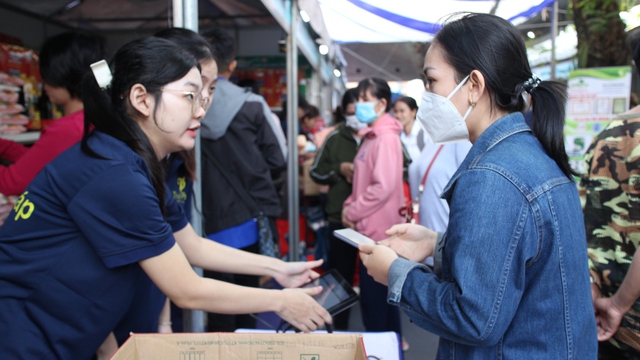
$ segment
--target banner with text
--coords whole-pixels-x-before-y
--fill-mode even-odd
[[[629,110],[631,85],[631,66],[619,67],[593,68],[575,70],[570,73],[568,83],[568,101],[566,111],[565,134],[565,145],[572,168],[582,174],[585,170],[583,160],[584,155],[594,138],[609,122],[615,116]]]

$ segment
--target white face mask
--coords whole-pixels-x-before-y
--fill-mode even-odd
[[[349,128],[355,131],[358,131],[369,126],[365,123],[361,122],[357,119],[356,115],[348,115],[350,116],[345,116],[346,121],[345,125]]]
[[[434,143],[445,143],[469,140],[469,135],[465,120],[473,108],[471,105],[463,117],[449,99],[463,86],[469,77],[467,75],[446,98],[440,95],[428,92],[424,93],[417,115],[417,118],[422,124]]]

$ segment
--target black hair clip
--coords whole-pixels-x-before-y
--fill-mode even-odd
[[[533,73],[532,76],[527,80],[523,83],[523,87],[526,92],[530,94],[534,91],[537,86],[543,81]]]

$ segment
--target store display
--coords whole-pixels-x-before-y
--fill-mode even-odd
[[[22,133],[28,130],[41,130],[42,108],[51,108],[50,102],[48,106],[42,105],[43,95],[39,66],[38,55],[32,50],[14,45],[0,43],[0,133],[5,135]],[[48,117],[54,116],[50,111]]]
[[[23,90],[24,82],[19,77],[2,72],[0,72],[0,134],[14,134],[23,132],[27,130],[25,126],[29,123],[29,119],[25,114],[25,106],[19,103],[20,99],[20,94]]]
[[[281,56],[246,56],[237,58],[238,63],[238,67],[231,80],[240,86],[252,88],[253,91],[263,96],[270,107],[275,110],[281,109],[287,93],[286,68],[286,59]],[[298,70],[298,75],[299,83],[303,83],[308,76],[309,65],[301,65]]]

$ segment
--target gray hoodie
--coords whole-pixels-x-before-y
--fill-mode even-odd
[[[283,155],[286,160],[286,142],[278,123],[273,121],[272,114],[266,102],[262,96],[253,93],[247,89],[242,88],[223,78],[219,78],[214,94],[212,104],[201,124],[201,137],[209,139],[216,140],[222,137],[226,132],[231,122],[242,107],[245,102],[258,102],[262,104],[265,117],[277,139]]]

